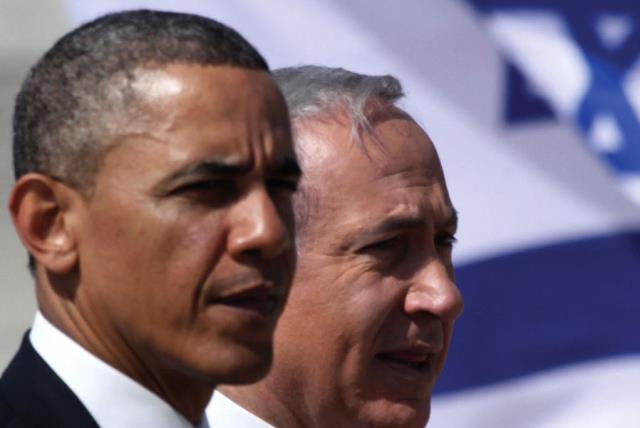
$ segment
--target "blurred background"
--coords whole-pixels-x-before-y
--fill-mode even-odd
[[[343,67],[368,74],[393,74],[400,78],[408,94],[402,105],[429,132],[440,153],[451,195],[460,215],[459,242],[455,251],[458,282],[466,298],[466,311],[458,323],[453,348],[434,401],[430,428],[563,427],[640,427],[640,23],[640,5],[637,1],[553,0],[416,0],[397,2],[373,2],[365,0],[207,0],[158,1],[0,0],[0,197],[5,205],[12,183],[10,123],[14,96],[28,68],[58,37],[79,24],[107,11],[141,7],[193,12],[216,18],[238,30],[263,53],[272,67],[311,63]],[[4,208],[0,213],[0,369],[5,367],[31,322],[35,308],[33,285],[26,268],[26,257]]]
[[[31,323],[36,309],[33,282],[27,270],[26,255],[14,231],[7,208],[8,197],[13,184],[13,173],[11,152],[12,136],[11,124],[14,99],[19,87],[29,68],[43,52],[58,37],[71,27],[62,2],[52,1],[24,1],[0,0],[0,201],[1,205],[0,214],[0,367],[3,371],[10,359],[17,349],[23,334]]]

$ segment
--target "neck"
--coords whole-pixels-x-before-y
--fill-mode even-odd
[[[262,381],[255,384],[242,386],[234,386],[226,385],[217,389],[237,404],[249,411],[270,424],[279,428],[290,428],[311,427],[311,425],[301,418],[292,406],[298,400],[292,400],[284,399],[278,394],[273,392],[269,387],[266,382]]]
[[[118,335],[114,334],[110,335],[102,329],[96,329],[93,323],[86,319],[74,304],[72,300],[50,295],[45,287],[37,286],[38,306],[44,317],[59,330],[68,336],[87,351],[135,381],[161,398],[194,425],[199,424],[216,385],[210,383],[175,367],[158,357],[146,352],[144,359],[140,352],[118,339]]]

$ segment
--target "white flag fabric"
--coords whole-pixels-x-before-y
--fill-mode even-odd
[[[640,427],[640,5],[637,1],[553,0],[418,0],[374,3],[369,0],[243,0],[193,1],[66,0],[67,13],[75,25],[105,12],[141,6],[206,14],[235,28],[260,50],[273,68],[299,64],[323,64],[371,74],[393,74],[400,78],[408,94],[403,106],[428,130],[440,153],[452,198],[460,214],[459,243],[455,251],[458,283],[465,296],[465,312],[457,325],[453,347],[434,400],[430,428],[481,428]]]

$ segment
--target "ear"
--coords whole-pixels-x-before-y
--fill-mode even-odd
[[[23,244],[40,265],[50,272],[57,274],[66,274],[76,267],[78,260],[77,244],[73,231],[73,224],[74,210],[79,209],[78,198],[83,198],[77,191],[50,177],[36,173],[31,173],[20,177],[13,189],[9,202],[9,206],[15,228]]]

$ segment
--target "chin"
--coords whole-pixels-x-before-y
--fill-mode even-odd
[[[254,383],[260,380],[266,376],[271,368],[273,356],[272,349],[269,345],[268,349],[245,349],[240,352],[230,353],[225,353],[226,357],[216,365],[216,378],[218,384],[233,384],[238,385]]]
[[[385,428],[424,428],[429,420],[430,412],[430,400],[427,401],[421,400],[416,402],[396,402],[370,403],[365,406],[360,413],[360,419],[362,422],[354,426],[360,427]]]

